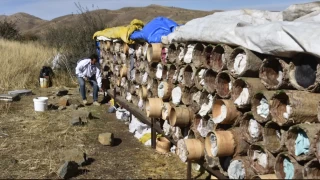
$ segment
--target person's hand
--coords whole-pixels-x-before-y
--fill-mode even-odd
[[[88,81],[88,78],[87,77],[83,77],[84,80],[87,81]]]

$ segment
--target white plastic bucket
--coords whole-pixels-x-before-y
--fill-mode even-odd
[[[35,112],[36,111],[42,112],[47,110],[48,97],[38,97],[33,99],[34,105]]]
[[[48,88],[49,85],[48,80],[47,78],[40,78],[40,87],[43,88]]]

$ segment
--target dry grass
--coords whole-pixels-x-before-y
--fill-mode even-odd
[[[3,91],[15,88],[35,88],[38,84],[38,79],[40,70],[43,65],[49,65],[52,59],[56,52],[54,49],[48,48],[36,43],[23,43],[4,40],[0,38],[0,52],[1,56],[0,77],[0,91]]]
[[[117,121],[114,114],[108,114],[104,111],[109,107],[105,106],[96,107],[90,106],[81,108],[77,111],[89,110],[96,119],[89,120],[88,124],[82,127],[69,126],[69,122],[75,110],[69,107],[63,111],[50,110],[43,113],[37,113],[33,111],[33,106],[32,99],[38,95],[50,97],[56,89],[51,88],[34,90],[35,96],[25,96],[19,101],[11,104],[10,111],[6,113],[0,114],[0,179],[54,179],[58,178],[57,173],[58,169],[64,161],[64,153],[68,150],[77,149],[87,153],[89,158],[95,159],[91,164],[81,168],[89,171],[76,177],[76,179],[145,179],[149,178],[160,179],[182,179],[186,177],[186,165],[180,161],[178,157],[172,154],[171,157],[159,154],[155,151],[143,145],[128,132],[128,127],[123,122]],[[105,132],[110,132],[114,133],[115,137],[121,139],[121,144],[112,147],[102,146],[98,141],[98,135]],[[70,97],[79,100],[78,89],[69,89],[71,94]],[[50,98],[48,102],[56,105],[59,98]],[[193,172],[193,176],[198,175],[198,172]],[[8,134],[2,137],[1,133]]]

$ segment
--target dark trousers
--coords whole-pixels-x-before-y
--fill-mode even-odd
[[[89,77],[89,82],[90,84],[93,88],[93,101],[98,101],[98,94],[99,88],[97,84],[96,78],[94,76],[90,78]],[[82,97],[83,101],[84,100],[88,99],[86,97],[86,93],[85,82],[84,78],[82,78],[78,77],[78,81],[80,85],[80,93]]]

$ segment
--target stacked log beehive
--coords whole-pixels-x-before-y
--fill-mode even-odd
[[[161,125],[169,123],[172,128],[168,133],[178,143],[176,152],[183,162],[205,160],[211,168],[217,169],[230,178],[265,178],[270,179],[279,178],[320,178],[319,170],[320,154],[320,131],[318,107],[320,100],[318,66],[316,68],[316,77],[308,86],[299,84],[296,70],[299,65],[312,61],[319,63],[318,59],[309,55],[298,54],[292,59],[287,59],[260,54],[241,47],[233,47],[222,44],[191,43],[157,44],[139,43],[129,46],[124,43],[101,42],[103,53],[104,65],[109,67],[111,74],[111,88],[116,88],[116,92],[134,105],[145,111],[148,117],[157,119]],[[306,134],[309,140],[310,146],[305,154],[295,155],[296,138],[301,133]],[[170,148],[166,145],[166,150],[161,149],[161,151],[168,152]],[[160,139],[156,143],[164,143]]]

